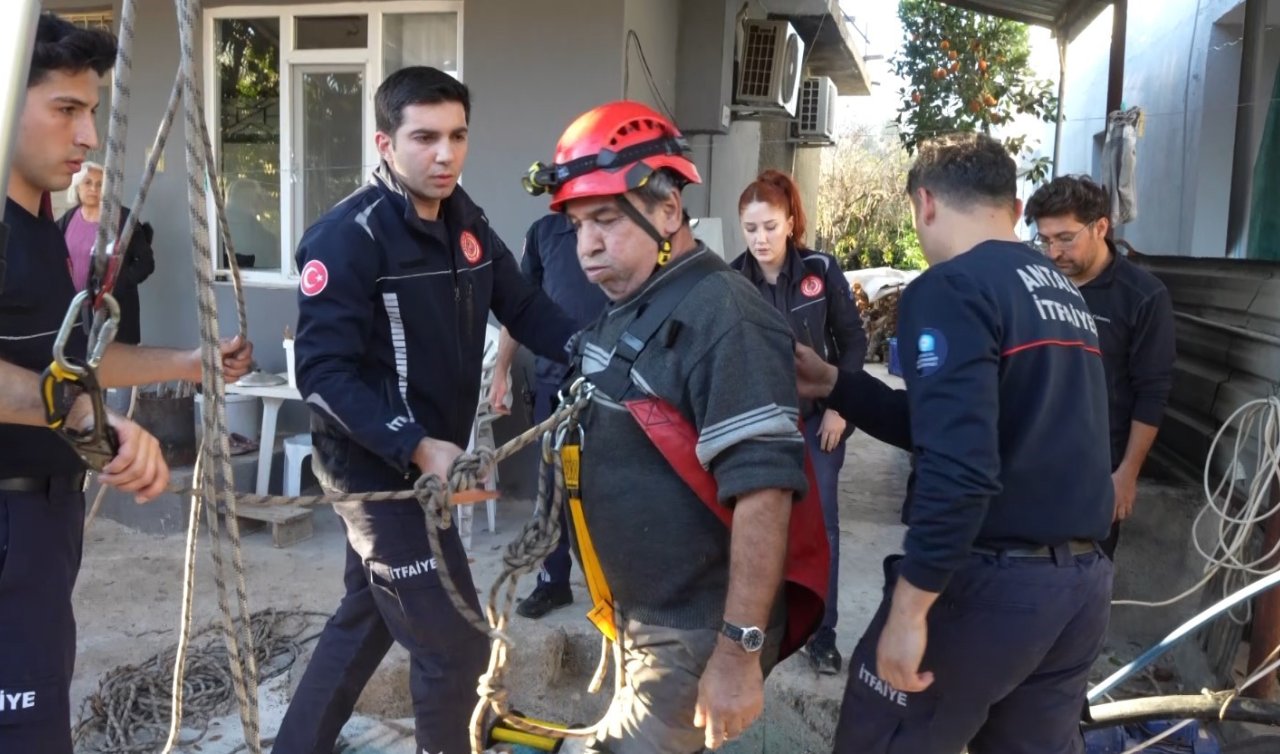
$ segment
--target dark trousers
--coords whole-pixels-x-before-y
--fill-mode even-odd
[[[54,479],[47,492],[0,492],[0,752],[39,752],[43,754],[72,754],[69,689],[74,667],[77,632],[70,599],[81,563],[85,502],[80,488],[71,488],[69,480]]]
[[[839,592],[840,535],[839,520],[839,476],[845,460],[846,443],[843,439],[834,450],[828,453],[821,450],[821,443],[819,435],[824,412],[819,411],[805,420],[803,427],[803,435],[811,457],[819,490],[830,554],[830,571],[826,610],[821,627],[834,629],[838,619],[837,601]]]
[[[970,754],[1081,754],[1084,750],[1079,727],[1089,671],[1102,645],[1109,615],[1113,571],[1111,561],[1097,553],[1075,556],[1065,553],[1054,559],[1025,559],[973,555],[968,565],[957,572],[928,615],[928,644],[921,669],[934,672],[935,680],[926,691],[908,694],[892,689],[877,676],[876,651],[896,579],[898,555],[887,559],[884,600],[849,662],[849,675],[834,746],[836,754],[958,754],[967,746]]]
[[[330,754],[362,691],[394,640],[407,648],[411,657],[410,680],[418,751],[447,754],[470,754],[469,720],[477,701],[476,681],[487,665],[488,640],[457,613],[444,591],[435,558],[428,544],[424,516],[416,501],[336,504],[347,530],[345,594],[335,614],[329,620],[283,720],[273,750],[274,754]],[[460,591],[478,611],[479,605],[457,526],[440,532],[442,554]]]
[[[570,549],[570,526],[568,521],[566,500],[566,507],[561,510],[561,532],[556,547],[546,559],[538,575],[539,583],[568,588],[572,561]],[[554,384],[538,382],[535,389],[534,404],[534,425],[548,419],[556,407],[558,386]],[[547,467],[544,471],[548,489],[552,489],[555,482],[553,469]]]

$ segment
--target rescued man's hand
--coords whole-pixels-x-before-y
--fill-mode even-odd
[[[169,484],[170,472],[162,454],[159,442],[139,425],[126,418],[108,413],[108,423],[115,431],[119,444],[118,453],[104,468],[97,478],[100,483],[126,492],[134,493],[137,502],[145,503],[162,494]],[[91,429],[91,424],[81,428]]]
[[[422,475],[436,475],[447,484],[451,467],[453,463],[463,452],[461,448],[449,442],[430,438],[423,438],[419,443],[412,456],[412,461]]]
[[[797,343],[795,347],[795,360],[797,376],[797,388],[800,398],[819,399],[827,397],[834,388],[839,373],[837,368],[820,357],[817,352],[807,346]]]
[[[1128,473],[1123,469],[1117,469],[1112,475],[1114,494],[1114,505],[1113,522],[1123,521],[1131,516],[1136,499],[1137,489],[1137,481],[1136,477]]]
[[[727,639],[721,636],[700,680],[693,725],[704,729],[706,748],[714,750],[726,741],[735,739],[753,723],[761,713],[764,705],[763,686],[764,682],[759,653],[749,653]]]
[[[848,424],[838,412],[828,408],[824,413],[819,432],[821,451],[829,453],[837,449]]]
[[[491,410],[497,415],[510,415],[510,409],[507,405],[510,385],[509,370],[496,369],[494,375],[491,387],[489,403]]]

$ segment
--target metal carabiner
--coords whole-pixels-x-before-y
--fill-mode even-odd
[[[94,369],[98,368],[107,348],[114,339],[120,318],[120,306],[111,293],[102,293],[99,307],[95,309],[89,336],[85,364]],[[83,306],[90,300],[91,292],[87,289],[78,293],[70,305],[55,339],[52,354],[54,362],[65,372],[80,378],[86,377],[87,371],[67,357],[66,348],[72,331],[79,322]]]
[[[88,373],[85,369],[72,363],[66,356],[66,346],[70,338],[71,332],[80,320],[81,309],[90,296],[90,292],[86,289],[77,294],[70,305],[54,341],[52,356],[55,364],[66,373],[79,377],[83,377]]]
[[[88,345],[86,360],[90,367],[97,369],[101,362],[107,348],[114,340],[117,332],[120,319],[120,309],[119,304],[114,295],[108,292],[102,292],[100,299],[100,306],[94,311],[93,325],[89,335]]]

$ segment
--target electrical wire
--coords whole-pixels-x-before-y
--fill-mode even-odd
[[[1274,396],[1249,401],[1234,411],[1217,432],[1207,454],[1203,478],[1205,501],[1192,526],[1192,544],[1206,563],[1203,577],[1195,584],[1176,596],[1161,601],[1115,600],[1113,606],[1161,607],[1174,604],[1196,593],[1220,573],[1224,574],[1222,585],[1224,595],[1237,590],[1252,576],[1261,577],[1277,572],[1280,568],[1273,560],[1280,551],[1280,542],[1258,557],[1250,560],[1247,554],[1251,539],[1257,528],[1275,516],[1280,507],[1271,504],[1269,497],[1272,482],[1280,483],[1280,397]],[[1233,513],[1243,452],[1249,442],[1256,444],[1256,462],[1242,506]],[[1211,484],[1213,463],[1219,444],[1238,420],[1230,460],[1216,485]],[[1242,615],[1231,612],[1232,619],[1241,624],[1247,622],[1251,611],[1246,602]]]

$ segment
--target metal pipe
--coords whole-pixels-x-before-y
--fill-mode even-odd
[[[41,4],[40,0],[9,0],[12,14],[7,22],[0,25],[0,195],[7,195],[7,187],[12,161],[12,151],[25,98],[29,69]]]
[[[1136,698],[1090,707],[1090,718],[1080,725],[1085,731],[1121,725],[1158,720],[1173,720],[1196,719],[1206,721],[1226,720],[1280,726],[1280,703],[1237,697],[1226,703],[1228,691],[1210,695],[1184,695]],[[1222,709],[1226,702],[1225,715]]]
[[[1166,653],[1183,640],[1191,636],[1225,612],[1245,601],[1280,584],[1280,570],[1226,597],[1187,621],[1172,632],[1160,642],[1089,690],[1087,700],[1092,703],[1125,681]]]
[[[1113,23],[1109,62],[1107,98],[1107,111],[1104,115],[1109,118],[1110,113],[1123,109],[1123,89],[1125,70],[1125,60],[1127,36],[1127,18],[1128,0],[1116,0],[1113,5]],[[1105,132],[1108,121],[1105,117],[1103,129]]]
[[[1061,150],[1063,138],[1064,114],[1064,101],[1066,89],[1067,61],[1068,42],[1065,28],[1060,28],[1056,31],[1059,62],[1059,78],[1057,112],[1055,131],[1052,177],[1057,178],[1060,173]]]
[[[7,189],[12,160],[12,152],[25,99],[30,62],[40,10],[40,0],[9,0],[14,9],[10,23],[0,24],[0,197],[7,197]],[[4,285],[6,269],[8,229],[0,215],[0,289]]]
[[[1254,125],[1255,101],[1264,73],[1262,69],[1266,27],[1266,0],[1246,0],[1241,57],[1241,62],[1229,206],[1227,242],[1225,255],[1230,256],[1243,244],[1247,231],[1253,167],[1253,153],[1256,141]],[[1247,257],[1247,249],[1240,248],[1239,257]]]

